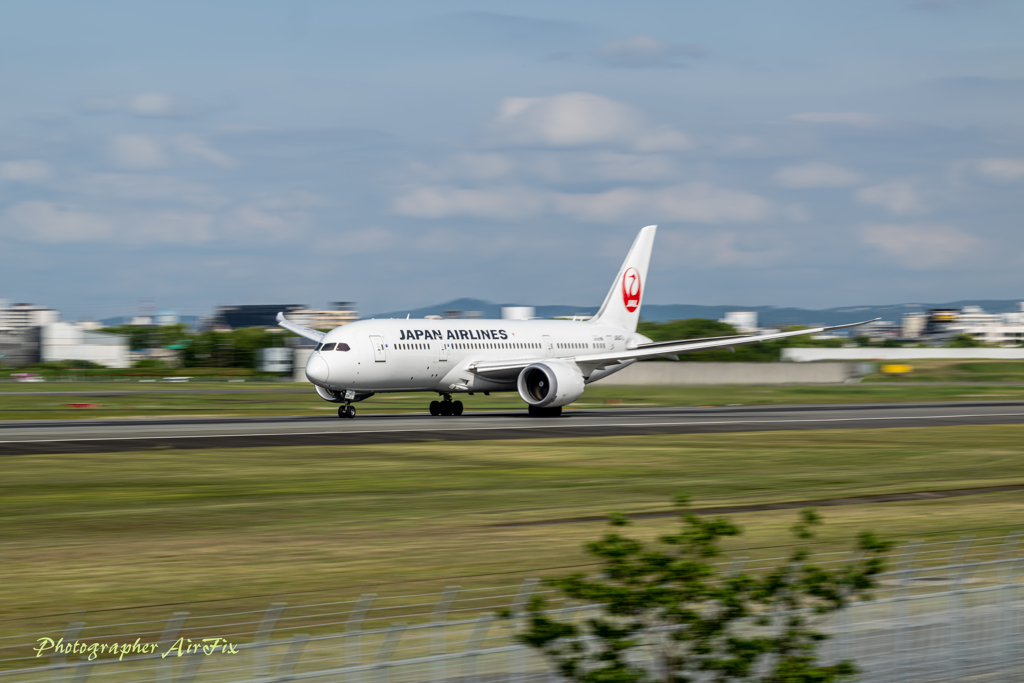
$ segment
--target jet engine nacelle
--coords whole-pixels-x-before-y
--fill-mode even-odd
[[[533,407],[560,407],[573,402],[581,396],[585,387],[585,381],[580,371],[574,366],[565,363],[551,362],[539,362],[524,368],[518,377],[517,386],[521,398]]]

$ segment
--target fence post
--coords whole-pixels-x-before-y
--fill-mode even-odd
[[[270,645],[272,633],[281,614],[288,604],[280,601],[269,605],[262,618],[253,639],[254,667],[254,676],[259,678],[270,676]]]
[[[58,652],[55,647],[54,653],[50,658],[50,665],[58,668],[53,669],[51,676],[52,680],[57,683],[65,678],[65,671],[63,666],[67,660],[66,654]],[[85,621],[76,621],[74,622],[69,622],[61,638],[64,644],[73,644],[77,639],[81,631],[85,625]]]
[[[460,586],[447,586],[436,603],[431,618],[431,655],[437,655],[444,654],[446,649],[446,625],[447,615],[460,589]],[[432,662],[432,681],[443,681],[446,675],[446,660],[440,659]]]
[[[893,646],[893,660],[888,668],[887,677],[896,682],[901,681],[902,665],[903,661],[901,654],[905,646],[906,612],[907,593],[912,584],[914,577],[914,560],[921,543],[918,539],[906,545],[899,561],[899,568],[896,573],[898,578],[894,590],[891,613],[894,631]]]
[[[510,609],[513,627],[513,636],[518,631],[524,630],[526,620],[522,613],[528,603],[540,581],[538,578],[526,578],[522,583]],[[526,647],[521,645],[516,650],[510,651],[510,674],[509,678],[512,678],[513,673],[517,674],[519,678],[525,677],[526,661]]]
[[[952,591],[949,594],[950,615],[949,626],[949,655],[952,661],[950,668],[953,680],[959,680],[963,678],[965,664],[963,660],[963,654],[966,650],[964,639],[965,634],[962,626],[963,614],[964,585],[970,573],[969,565],[963,562],[965,556],[973,541],[973,536],[965,536],[958,540],[951,554],[950,562],[951,568],[957,570],[957,574]]]
[[[175,678],[174,683],[192,683],[196,675],[206,656],[201,651],[190,654],[185,658],[185,663],[181,668],[177,677]]]
[[[70,680],[70,683],[85,683],[91,672],[94,662],[86,660],[82,662],[76,667]]]
[[[170,647],[179,637],[179,633],[185,621],[189,617],[189,612],[173,612],[168,621],[162,634],[158,645],[157,652],[166,653]],[[171,679],[171,672],[174,659],[162,657],[157,666],[157,681],[163,682]]]
[[[361,632],[364,619],[377,596],[373,593],[362,594],[348,617],[345,628],[345,640],[346,646],[345,658],[346,666],[358,666],[361,662],[362,655],[361,650]],[[362,671],[352,673],[353,680],[358,681],[362,679]]]
[[[406,623],[396,623],[388,630],[376,656],[376,666],[377,680],[381,683],[387,683],[388,679],[388,674],[389,662],[401,636],[407,627]]]
[[[486,613],[479,616],[470,635],[465,644],[464,649],[465,656],[463,668],[463,676],[472,683],[479,683],[479,656],[478,651],[485,636],[494,618],[493,613]]]
[[[307,634],[294,635],[288,649],[282,658],[276,670],[275,677],[278,679],[283,679],[290,676],[300,657],[305,644],[311,637]]]

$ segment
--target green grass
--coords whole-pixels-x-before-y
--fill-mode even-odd
[[[338,405],[321,401],[309,384],[146,384],[142,385],[53,383],[49,384],[13,385],[39,391],[80,391],[80,394],[65,396],[24,394],[0,396],[0,420],[106,418],[145,416],[221,416],[334,415]],[[879,383],[840,385],[619,387],[596,384],[587,388],[582,398],[567,408],[670,406],[748,405],[999,400],[1024,400],[1024,386],[1006,385],[983,386],[957,385],[914,386]],[[379,394],[357,405],[360,414],[407,412],[425,412],[433,393]],[[526,406],[515,392],[490,395],[459,396],[468,411],[522,411]],[[135,388],[158,392],[122,396],[93,396],[89,392]],[[201,389],[234,389],[238,393],[210,394],[189,393]],[[88,408],[75,408],[72,404],[90,404]]]
[[[579,547],[603,531],[597,522],[507,527],[505,523],[667,509],[674,494],[688,492],[697,506],[817,499],[870,493],[948,489],[1024,482],[1023,425],[918,429],[848,430],[479,442],[429,442],[397,445],[177,451],[165,450],[115,454],[18,456],[5,459],[0,489],[0,572],[5,588],[0,636],[56,627],[65,617],[44,618],[40,615],[125,607],[131,611],[89,614],[90,623],[165,617],[176,603],[192,602],[193,614],[226,609],[261,609],[276,595],[294,604],[349,597],[372,588],[381,595],[434,590],[453,580],[467,587],[514,583],[523,576],[559,573],[558,568],[588,562]],[[847,547],[857,531],[868,527],[895,539],[952,537],[972,527],[977,535],[1004,533],[1009,525],[1024,526],[1024,494],[1019,492],[930,501],[829,508],[821,549]],[[744,555],[778,553],[796,513],[791,511],[735,514],[748,533],[728,545]],[[642,521],[637,532],[648,536],[670,529],[670,519]]]
[[[893,364],[903,364],[912,366],[911,372],[896,374],[875,373],[865,378],[865,382],[886,382],[890,383],[907,382],[1024,382],[1024,361],[1001,361],[983,360],[971,361],[949,360],[911,360],[909,361],[893,361]]]

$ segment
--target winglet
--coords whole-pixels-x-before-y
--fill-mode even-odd
[[[277,322],[279,326],[301,336],[316,342],[320,342],[326,334],[313,329],[298,325],[287,320],[284,316],[282,312],[278,312],[276,318]]]
[[[854,327],[863,325],[880,320],[882,318],[876,318],[871,320],[854,323],[832,326],[828,326],[821,329],[825,330],[830,330],[846,328]]]

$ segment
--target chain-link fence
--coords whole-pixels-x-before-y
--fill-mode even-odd
[[[290,606],[278,601],[265,610],[196,615],[175,611],[167,621],[129,621],[90,627],[84,619],[70,622],[62,633],[32,633],[0,640],[0,683],[23,681],[58,683],[112,682],[227,683],[314,680],[366,683],[556,681],[548,661],[515,641],[523,609],[532,595],[543,594],[561,619],[576,620],[595,613],[593,606],[568,603],[535,578],[516,585],[465,589],[450,585],[444,592],[396,596],[363,595],[357,599]],[[854,659],[862,672],[860,681],[897,681],[1024,680],[1024,559],[1018,552],[1019,533],[1004,538],[907,545],[892,555],[893,569],[882,576],[874,598],[830,616],[821,629],[833,635],[820,650],[824,660]],[[766,558],[751,563],[735,557],[722,569],[757,573],[777,565],[786,558]],[[635,648],[635,662],[657,672],[651,648]],[[846,554],[818,555],[818,564],[840,564],[850,559]]]

